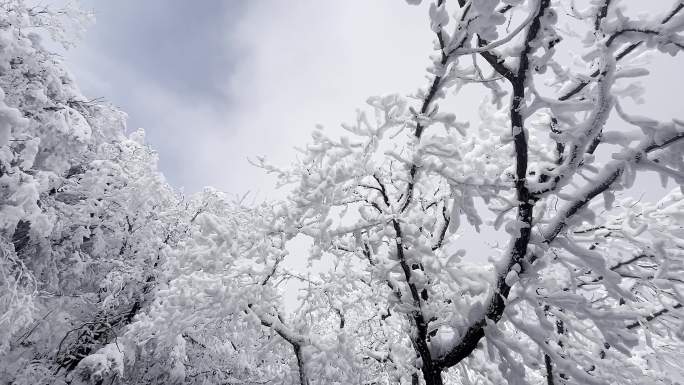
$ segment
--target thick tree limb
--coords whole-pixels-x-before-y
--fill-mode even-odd
[[[530,61],[529,55],[535,50],[532,44],[541,29],[541,18],[550,6],[550,0],[540,0],[536,14],[531,22],[526,35],[524,46],[520,55],[520,64],[512,81],[513,91],[510,111],[511,117],[511,128],[513,136],[516,160],[516,181],[515,185],[518,201],[518,207],[517,220],[519,224],[519,235],[513,238],[508,264],[499,274],[495,290],[485,313],[483,317],[468,328],[460,342],[453,347],[444,355],[438,358],[438,365],[444,368],[454,366],[470,355],[477,347],[478,343],[484,336],[484,328],[489,321],[496,323],[500,320],[505,309],[505,300],[508,296],[511,288],[506,282],[506,275],[517,265],[522,268],[521,262],[527,253],[527,247],[530,239],[532,222],[533,204],[526,182],[528,149],[523,117],[521,111],[522,104],[525,98],[526,78],[528,73]]]

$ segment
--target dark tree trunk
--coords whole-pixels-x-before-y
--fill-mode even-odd
[[[551,359],[549,355],[545,354],[544,356],[546,372],[547,381],[547,385],[555,385],[554,377],[553,372],[553,367]]]
[[[303,360],[301,354],[301,346],[297,344],[292,344],[295,355],[297,360],[297,364],[300,383],[300,385],[309,385],[308,379],[306,375],[306,371]]]
[[[426,385],[443,385],[441,374],[442,369],[436,366],[430,365],[428,366],[424,366],[422,370],[424,380]]]
[[[29,245],[30,239],[30,231],[31,225],[29,221],[21,220],[18,222],[12,237],[12,243],[14,244],[15,252],[18,254]]]

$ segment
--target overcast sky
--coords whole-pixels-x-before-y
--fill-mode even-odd
[[[248,163],[246,158],[264,155],[275,163],[284,165],[297,156],[293,147],[305,143],[317,123],[335,130],[341,122],[353,120],[356,107],[362,107],[368,96],[394,92],[411,92],[424,84],[432,40],[424,7],[412,7],[398,0],[350,1],[231,1],[209,0],[198,2],[178,0],[82,0],[83,7],[94,11],[97,20],[74,49],[67,53],[68,64],[88,98],[103,97],[129,114],[128,129],[145,128],[149,142],[160,154],[162,170],[172,184],[192,192],[209,185],[234,193],[253,192],[271,191],[272,181]]]

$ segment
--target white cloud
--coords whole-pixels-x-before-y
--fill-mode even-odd
[[[427,8],[410,6],[396,0],[325,2],[308,0],[295,2],[269,1],[250,2],[238,11],[227,7],[224,15],[214,15],[205,22],[222,24],[203,28],[213,31],[203,35],[205,39],[218,39],[211,42],[199,42],[194,38],[187,38],[190,42],[207,45],[207,60],[213,55],[231,58],[224,74],[216,73],[216,65],[205,68],[185,68],[173,62],[175,76],[192,77],[181,81],[168,79],[149,72],[150,64],[159,61],[148,39],[159,37],[153,34],[118,36],[120,23],[138,22],[163,23],[165,18],[157,17],[150,19],[136,11],[135,4],[103,9],[97,16],[99,20],[77,50],[69,54],[71,64],[85,91],[92,96],[103,96],[129,113],[132,130],[142,125],[154,147],[160,152],[162,169],[173,183],[194,192],[208,185],[239,194],[249,190],[272,192],[272,180],[247,162],[247,158],[263,155],[276,164],[286,165],[296,157],[295,146],[304,146],[315,124],[322,124],[329,130],[338,129],[340,123],[354,119],[355,108],[363,107],[368,96],[394,92],[409,93],[426,84],[425,72],[433,46],[433,36],[428,27]],[[216,87],[224,92],[202,94],[195,89],[184,92],[177,84],[207,83],[205,77],[210,77],[217,82]],[[150,30],[166,30],[152,24]],[[186,34],[194,33],[189,23]],[[177,55],[185,54],[181,45]],[[226,99],[216,100],[223,93]]]
[[[428,27],[425,10],[391,0],[367,2],[357,1],[333,2],[302,1],[298,2],[252,2],[234,30],[234,44],[245,47],[245,54],[237,64],[228,89],[235,103],[231,107],[231,129],[227,145],[235,162],[240,162],[245,156],[264,155],[277,164],[286,164],[296,156],[293,146],[301,146],[308,141],[310,132],[316,124],[322,124],[329,130],[336,130],[342,121],[353,120],[356,108],[363,107],[367,98],[372,95],[395,92],[411,92],[425,84],[424,75],[432,45],[433,37]],[[236,169],[248,175],[254,170],[240,166]],[[230,180],[238,175],[225,175]]]

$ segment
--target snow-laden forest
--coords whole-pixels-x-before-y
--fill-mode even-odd
[[[24,0],[1,0],[0,5],[0,384],[13,384],[678,384],[684,380],[684,188],[684,121],[682,116],[639,116],[630,107],[645,95],[651,57],[676,57],[684,47],[684,1],[653,2],[654,12],[637,16],[620,0],[433,0],[425,24],[434,34],[434,53],[424,86],[412,95],[391,94],[371,97],[353,122],[344,124],[345,137],[317,129],[290,166],[282,167],[255,156],[256,171],[274,175],[288,196],[255,203],[210,188],[188,197],[167,183],[157,167],[158,154],[146,143],[143,130],[127,131],[125,114],[104,101],[83,96],[63,60],[47,47],[70,43],[89,15],[76,7],[38,6]],[[456,97],[465,86],[486,90],[478,122],[461,121]],[[630,193],[644,171],[657,172],[663,184],[660,200],[648,201]],[[466,233],[498,234],[503,241],[488,257],[461,238]],[[676,73],[667,92],[675,99],[683,83]],[[317,268],[298,270],[286,262],[295,257]],[[292,252],[291,241],[304,239],[310,247]],[[395,6],[408,7],[422,1],[410,0]],[[297,306],[283,306],[295,296]]]

